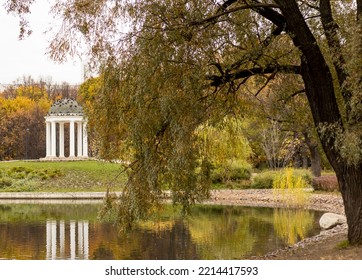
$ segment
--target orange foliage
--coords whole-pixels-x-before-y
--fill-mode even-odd
[[[25,87],[21,86],[15,90],[16,95],[6,96],[4,94],[0,94],[0,160],[18,159],[25,158],[37,158],[43,156],[45,144],[44,117],[49,109],[52,102],[49,100],[45,91],[43,92],[35,90],[27,90]]]

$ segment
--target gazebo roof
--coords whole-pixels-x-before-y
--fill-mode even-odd
[[[66,98],[58,100],[57,101],[53,103],[47,115],[50,116],[83,116],[83,108],[73,99],[69,98]]]

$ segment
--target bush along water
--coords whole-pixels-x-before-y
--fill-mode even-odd
[[[259,173],[254,176],[252,181],[251,188],[256,189],[270,189],[274,188],[274,182],[279,180],[283,178],[286,179],[284,175],[285,175],[286,171],[288,175],[288,180],[294,182],[300,177],[303,179],[307,186],[311,184],[312,178],[312,176],[309,170],[304,169],[300,169],[286,168],[287,169],[276,170],[272,170],[266,171]],[[293,177],[293,179],[290,178]],[[278,182],[275,183],[278,184]]]
[[[278,173],[278,171],[267,171],[256,174],[254,177],[251,186],[251,188],[256,189],[272,189],[274,180],[276,177]]]
[[[220,184],[225,185],[229,188],[239,188],[250,184],[251,172],[251,165],[243,161],[228,161],[227,164],[213,166],[211,174],[211,179],[213,184]]]
[[[273,181],[273,185],[274,193],[282,204],[288,207],[303,207],[307,202],[308,196],[305,190],[307,188],[310,186],[311,176],[308,172],[295,169],[291,168],[285,168],[277,173]]]

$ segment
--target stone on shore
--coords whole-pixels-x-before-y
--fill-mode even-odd
[[[337,214],[331,213],[326,213],[324,214],[323,214],[319,221],[320,227],[325,230],[330,229],[336,226],[341,224],[345,224],[347,221],[345,216]]]

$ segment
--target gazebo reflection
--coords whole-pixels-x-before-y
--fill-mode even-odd
[[[72,220],[67,222],[61,219],[58,223],[56,220],[48,220],[46,223],[46,260],[63,259],[89,259],[89,221],[76,221]]]

